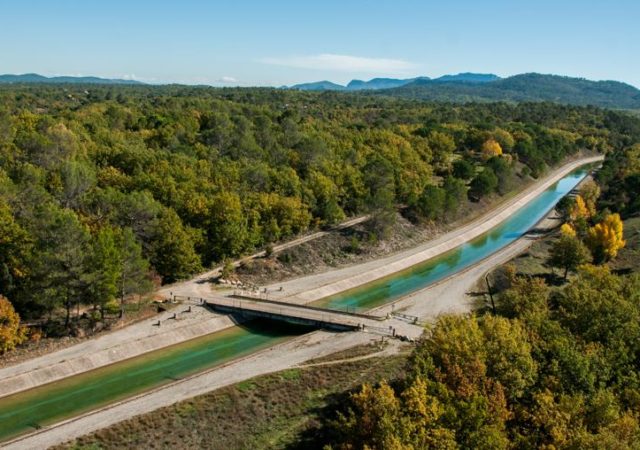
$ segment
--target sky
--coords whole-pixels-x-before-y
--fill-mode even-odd
[[[446,1],[440,0],[298,1],[104,0],[0,0],[0,73],[39,73],[45,75],[92,75],[113,78],[129,78],[151,83],[209,84],[219,86],[278,86],[325,79],[344,84],[353,78],[438,76],[450,73],[469,72],[492,73],[505,76],[528,72],[550,73],[598,80],[613,79],[640,87],[640,0],[529,0],[468,0]]]

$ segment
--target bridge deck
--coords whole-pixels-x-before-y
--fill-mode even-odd
[[[233,297],[219,297],[206,299],[205,302],[212,308],[221,312],[232,313],[239,313],[245,315],[268,318],[324,328],[340,330],[360,330],[373,327],[377,323],[386,318],[355,313],[331,310],[270,300],[235,296]]]

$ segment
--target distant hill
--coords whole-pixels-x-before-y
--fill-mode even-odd
[[[433,80],[435,82],[457,82],[480,83],[485,83],[500,80],[501,78],[494,74],[482,74],[466,72],[454,75],[445,75],[440,77]]]
[[[341,91],[346,89],[345,86],[340,85],[329,81],[324,80],[324,81],[313,82],[307,83],[298,84],[290,87],[290,89],[300,90],[307,91],[314,91],[335,90],[339,90]]]
[[[483,101],[547,101],[577,105],[590,105],[613,108],[640,109],[640,90],[630,85],[615,81],[592,81],[581,78],[574,78],[562,76],[528,73],[481,83],[464,81],[418,80],[400,87],[387,90],[383,94],[401,97],[437,101],[460,102]]]
[[[345,86],[328,81],[322,81],[299,84],[290,87],[290,89],[313,91],[321,91],[325,90],[338,91],[353,91],[393,89],[408,85],[417,82],[424,83],[447,82],[456,82],[483,83],[501,79],[497,75],[491,74],[461,73],[456,75],[445,75],[433,80],[425,76],[407,79],[383,78],[376,78],[366,81],[356,79],[352,80]]]
[[[19,83],[61,83],[84,84],[106,84],[129,85],[139,85],[144,83],[135,80],[113,79],[108,79],[90,76],[84,77],[63,76],[51,77],[47,77],[34,73],[17,75],[9,74],[0,75],[0,84]]]
[[[353,80],[348,83],[345,89],[351,91],[362,90],[368,90],[389,89],[403,86],[418,80],[429,80],[429,77],[421,77],[417,78],[405,79],[381,78],[375,78],[368,81],[358,80]]]

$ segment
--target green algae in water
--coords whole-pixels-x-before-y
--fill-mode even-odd
[[[0,399],[0,441],[39,428],[162,385],[212,367],[272,345],[287,338],[309,332],[308,328],[268,321],[256,320],[246,326],[235,327],[152,352],[120,362],[38,387]]]

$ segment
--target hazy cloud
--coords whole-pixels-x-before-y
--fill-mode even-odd
[[[229,84],[233,83],[237,83],[240,82],[235,78],[230,76],[224,76],[214,81],[221,83]]]
[[[416,64],[404,60],[396,59],[362,57],[346,55],[330,54],[326,53],[317,55],[299,56],[276,58],[269,57],[260,59],[260,63],[296,68],[350,72],[391,73],[401,73],[410,71],[416,68]]]

